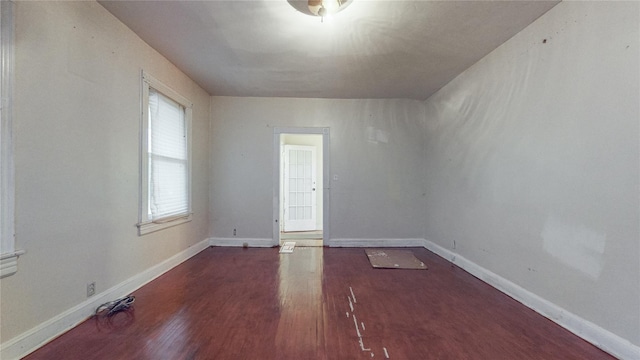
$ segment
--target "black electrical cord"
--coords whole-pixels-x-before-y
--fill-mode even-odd
[[[106,316],[111,316],[116,313],[120,311],[127,310],[132,306],[135,300],[135,296],[130,295],[123,298],[100,305],[96,310],[95,314],[96,316],[104,312]]]

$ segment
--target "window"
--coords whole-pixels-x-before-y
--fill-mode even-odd
[[[190,129],[192,105],[189,101],[148,74],[143,72],[142,77],[143,90],[141,133],[141,170],[139,236],[186,222],[191,221],[191,138]]]
[[[17,259],[24,251],[15,249],[14,222],[14,177],[12,131],[12,107],[14,67],[13,46],[13,2],[7,1],[0,1],[0,33],[2,74],[0,88],[1,97],[0,108],[0,277],[12,275],[17,271]]]

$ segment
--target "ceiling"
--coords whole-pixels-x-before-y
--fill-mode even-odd
[[[228,1],[147,1],[99,1],[103,6],[212,95],[218,96],[335,98],[392,98],[425,99],[473,64],[553,7],[559,1],[398,1],[354,0],[351,5],[327,21],[297,12],[286,0]]]

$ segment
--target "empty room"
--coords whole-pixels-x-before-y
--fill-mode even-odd
[[[1,52],[0,203],[0,359],[640,359],[640,1],[386,1],[364,0],[149,1],[4,1],[0,1]]]

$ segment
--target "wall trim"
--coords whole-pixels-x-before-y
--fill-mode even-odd
[[[0,359],[18,359],[24,357],[65,332],[92,316],[98,306],[109,301],[126,296],[146,284],[183,262],[209,247],[209,240],[205,239],[193,245],[173,256],[94,296],[48,320],[0,345]]]
[[[574,334],[604,351],[620,359],[636,359],[640,351],[640,347],[633,344],[629,341],[599,326],[574,314],[555,304],[484,268],[452,251],[425,239],[424,247],[439,256],[456,265],[531,309],[561,326]]]
[[[18,271],[18,256],[24,253],[23,249],[16,251],[15,230],[15,184],[13,107],[14,97],[15,65],[15,38],[14,1],[0,1],[0,61],[1,65],[0,74],[0,160],[0,199],[0,278],[12,275]]]
[[[270,238],[236,238],[238,237],[230,238],[223,238],[213,237],[209,239],[209,246],[234,247],[242,247],[246,243],[248,247],[277,247],[278,245],[277,241],[275,242]]]
[[[330,239],[328,242],[328,246],[333,247],[424,247],[424,239],[419,238],[387,239],[357,239],[344,238],[340,239]]]

